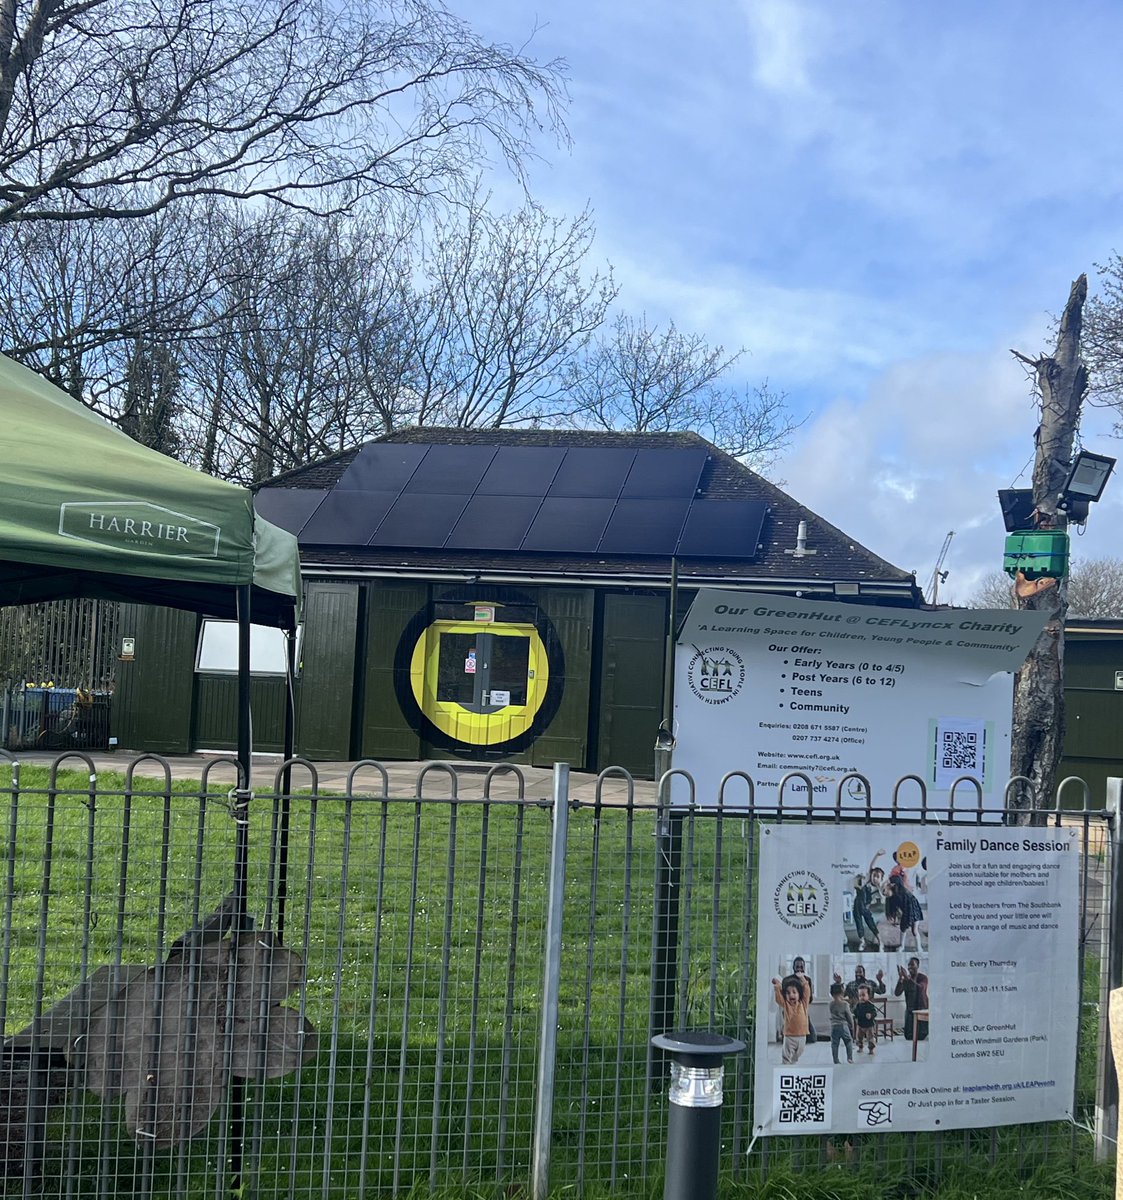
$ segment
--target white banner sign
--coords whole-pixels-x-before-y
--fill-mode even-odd
[[[696,781],[695,804],[716,806],[720,779],[730,771],[743,771],[755,782],[757,805],[775,803],[783,775],[800,771],[811,778],[817,806],[835,806],[839,780],[855,771],[870,779],[874,804],[890,805],[896,781],[909,774],[923,778],[931,802],[944,803],[953,781],[968,775],[982,782],[987,809],[1001,808],[1009,769],[1012,679],[1044,627],[1043,613],[1006,611],[924,611],[778,598],[702,589],[689,611],[677,648],[675,689],[676,749],[672,765],[690,772]],[[863,807],[867,798],[859,780],[846,784],[843,806]],[[785,790],[786,804],[806,804],[806,786],[794,780]],[[899,806],[920,808],[919,789],[911,784],[901,790]],[[726,807],[745,803],[747,789],[733,785],[725,793]],[[960,807],[978,803],[973,789],[961,787],[955,796]],[[674,802],[689,803],[689,790],[676,781]]]
[[[761,825],[754,1126],[766,1134],[948,1129],[1071,1118],[1080,1007],[1078,965],[1079,832],[1074,828],[1018,829],[973,826],[820,824]]]

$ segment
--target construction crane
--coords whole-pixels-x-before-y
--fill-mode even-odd
[[[940,584],[946,581],[949,571],[941,569],[948,553],[951,542],[955,535],[955,531],[951,530],[946,535],[937,559],[926,594],[926,602],[934,606],[937,602]]]

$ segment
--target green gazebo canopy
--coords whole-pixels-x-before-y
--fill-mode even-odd
[[[252,622],[291,628],[295,623],[301,590],[296,538],[255,514],[250,492],[202,473],[143,446],[28,369],[0,355],[0,606],[82,596],[156,604],[225,617],[235,617],[237,588],[251,586]]]

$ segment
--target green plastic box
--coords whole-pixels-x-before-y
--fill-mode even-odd
[[[1013,577],[1020,571],[1027,579],[1050,578],[1063,578],[1068,574],[1069,552],[1069,535],[1060,531],[1019,531],[1006,537],[1003,570]]]

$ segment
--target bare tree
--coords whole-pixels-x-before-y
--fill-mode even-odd
[[[214,317],[184,342],[184,433],[189,459],[204,469],[243,481],[258,479],[379,434],[412,417],[415,406],[407,310],[414,302],[409,219],[387,212],[316,217],[276,208],[264,212],[232,211],[215,228],[218,288],[210,305]]]
[[[1017,608],[1013,579],[1004,572],[996,571],[985,575],[965,602],[967,607],[983,609],[1013,609]]]
[[[784,395],[773,392],[767,384],[739,389],[724,382],[744,351],[728,354],[722,346],[712,346],[700,335],[681,332],[672,322],[662,331],[626,314],[618,315],[608,333],[596,339],[585,358],[571,369],[569,383],[573,402],[569,422],[641,432],[692,429],[734,455],[746,459],[758,469],[767,469],[788,443],[798,423],[791,419]]]
[[[566,373],[602,322],[615,291],[610,274],[584,273],[595,230],[588,210],[573,218],[553,217],[532,203],[511,214],[491,214],[486,197],[475,194],[469,203],[438,222],[424,252],[426,284],[414,309],[413,347],[417,371],[417,423],[422,425],[497,426],[531,420],[550,421],[567,405]]]
[[[1073,560],[1067,583],[1068,613],[1075,617],[1123,619],[1123,560],[1115,558]],[[1003,572],[994,572],[985,576],[968,601],[969,606],[985,608],[1016,608],[1012,579]]]
[[[339,211],[385,189],[417,196],[447,192],[485,157],[498,155],[519,173],[534,133],[545,126],[560,130],[561,68],[481,38],[435,0],[332,4],[325,0],[176,0],[155,6],[146,0],[38,0],[26,8],[4,0],[0,4],[0,223],[147,216],[186,196],[266,197],[315,211]]]
[[[165,344],[154,339],[136,339],[128,359],[126,378],[118,426],[127,434],[143,444],[172,457],[179,457],[182,449],[177,419],[180,407],[181,369],[174,351]]]
[[[243,481],[267,476],[323,451],[313,434],[323,423],[337,389],[324,360],[334,334],[333,321],[336,220],[320,221],[274,208],[260,215],[248,211],[233,214],[220,234],[226,253],[221,275],[224,286],[218,303],[224,315],[209,334],[192,339],[189,368],[196,395],[209,395],[201,453],[206,468]]]
[[[1123,256],[1114,253],[1109,261],[1099,267],[1099,292],[1088,301],[1085,312],[1082,349],[1089,371],[1089,402],[1112,407],[1123,415]],[[1123,419],[1116,426],[1117,433],[1123,430]]]
[[[64,224],[48,223],[0,226],[0,252],[8,269],[0,276],[0,348],[112,420],[119,418],[126,384],[136,382],[136,345],[140,340],[151,348],[157,341],[167,350],[209,317],[209,301],[217,288],[211,251],[216,205],[211,202],[188,202],[139,221],[106,220]]]
[[[1015,692],[1010,775],[1028,778],[1033,789],[1018,788],[1013,804],[1025,809],[1050,803],[1064,743],[1065,723],[1063,688],[1064,624],[1068,608],[1067,582],[1062,578],[1055,586],[1018,586],[1017,607],[1046,612],[1046,627],[1019,674]],[[1037,430],[1033,486],[1036,528],[1065,531],[1068,519],[1058,505],[1073,451],[1074,438],[1087,386],[1087,370],[1081,358],[1082,321],[1088,281],[1084,274],[1074,282],[1059,324],[1054,352],[1031,358],[1015,351],[1015,355],[1032,369],[1040,404],[1041,420]]]

